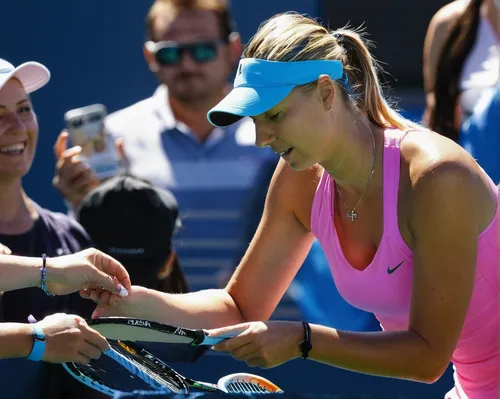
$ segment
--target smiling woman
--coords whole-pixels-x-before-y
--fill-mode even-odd
[[[22,179],[30,170],[36,151],[38,136],[38,123],[29,94],[47,84],[50,78],[50,73],[47,68],[37,62],[27,62],[16,68],[7,61],[0,59],[0,243],[9,248],[12,254],[40,259],[38,268],[34,259],[36,274],[35,281],[41,279],[42,254],[46,254],[46,278],[49,291],[51,287],[53,257],[73,254],[90,246],[90,239],[82,227],[69,217],[43,209],[27,196],[22,185]],[[91,301],[84,301],[78,294],[49,296],[37,286],[20,283],[24,275],[19,264],[12,273],[1,271],[3,285],[0,289],[7,291],[1,296],[2,332],[7,326],[21,325],[26,333],[25,343],[29,344],[31,327],[26,323],[31,313],[37,321],[55,313],[73,313],[64,319],[56,316],[51,324],[59,324],[61,336],[70,337],[63,330],[72,323],[81,323],[76,315],[89,318],[92,307]],[[67,377],[60,367],[45,363],[31,363],[21,359],[10,359],[0,362],[0,374],[7,378],[22,375],[26,378],[24,383],[2,386],[2,397],[58,398],[65,397],[75,389],[74,382]],[[102,397],[93,391],[78,387],[79,398],[93,398]],[[5,340],[0,345],[0,349],[21,352],[19,344],[13,342],[9,345]],[[55,345],[49,330],[44,323],[47,346]],[[0,336],[7,337],[7,333],[0,332]]]
[[[43,66],[37,63],[27,63],[16,69],[12,68],[4,61],[0,59],[0,71],[4,72],[0,86],[0,177],[2,181],[15,179],[23,176],[28,172],[33,160],[38,136],[38,126],[35,114],[33,113],[29,93],[36,90],[46,84],[50,77],[49,71]]]

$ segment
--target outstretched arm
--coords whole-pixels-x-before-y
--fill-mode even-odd
[[[133,286],[130,296],[115,302],[110,306],[99,306],[92,317],[97,317],[118,315],[143,318],[191,328],[213,328],[241,323],[250,320],[268,320],[306,256],[312,242],[312,236],[302,221],[309,217],[296,212],[294,208],[296,201],[302,201],[300,195],[309,195],[311,202],[314,189],[308,190],[304,186],[314,184],[316,171],[301,173],[294,172],[284,162],[280,162],[272,179],[261,222],[245,256],[225,289],[203,291],[185,294],[168,294]],[[100,299],[96,294],[86,292],[81,295],[92,297],[96,301],[108,302],[106,297]]]
[[[33,344],[33,328],[29,324],[15,323],[0,323],[0,359],[13,358],[25,358],[30,354]]]
[[[38,286],[40,283],[40,268],[42,264],[41,258],[32,258],[0,254],[0,291],[8,291],[25,288]]]
[[[38,327],[43,333],[45,337],[45,349],[39,360],[55,363],[68,362],[75,362],[86,364],[92,359],[98,359],[103,351],[109,349],[108,341],[96,331],[90,328],[82,318],[76,315],[69,315],[60,313],[48,316],[44,319],[32,325],[19,323],[0,323],[0,359],[13,358],[25,358],[29,356],[33,348],[34,343],[33,336],[33,327]]]
[[[92,285],[100,285],[110,293],[125,295],[130,286],[129,275],[125,268],[117,261],[96,249],[91,248],[69,255],[46,259],[46,282],[48,291],[53,294],[62,295],[77,292],[84,287]],[[40,286],[41,278],[42,258],[7,255],[0,254],[0,291],[7,291]]]

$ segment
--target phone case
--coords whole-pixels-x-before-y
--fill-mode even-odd
[[[80,155],[94,171],[97,177],[101,180],[114,176],[121,172],[120,162],[113,138],[106,133],[104,121],[107,114],[107,110],[105,106],[101,104],[96,104],[74,109],[65,113],[65,119],[72,146],[79,146],[83,149]]]

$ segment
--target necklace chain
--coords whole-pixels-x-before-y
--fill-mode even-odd
[[[375,166],[376,148],[374,135],[372,129],[370,128],[373,147],[372,162],[372,168],[365,187],[358,201],[350,212],[345,202],[343,202],[346,212],[346,216],[353,222],[358,218],[358,214],[357,214],[356,210],[363,198],[365,193],[371,182],[374,174]],[[341,197],[343,197],[342,193],[339,186],[335,183],[337,190]]]

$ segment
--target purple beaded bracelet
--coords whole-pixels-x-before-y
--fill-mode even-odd
[[[47,296],[56,296],[53,294],[48,292],[46,285],[46,254],[42,254],[42,259],[41,278],[41,284],[40,288],[45,292]]]

